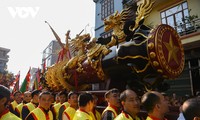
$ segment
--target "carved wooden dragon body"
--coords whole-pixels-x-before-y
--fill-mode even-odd
[[[127,85],[129,81],[134,81],[134,86],[137,87],[138,83],[145,87],[149,89],[154,87],[165,78],[176,78],[182,72],[184,64],[184,56],[182,46],[178,36],[174,29],[166,25],[162,25],[152,29],[144,25],[143,26],[144,19],[148,16],[152,9],[154,2],[150,2],[150,0],[144,0],[144,2],[138,6],[136,14],[132,12],[133,7],[131,6],[125,9],[120,13],[116,12],[115,14],[104,20],[105,27],[105,31],[112,31],[112,36],[110,41],[105,45],[101,44],[101,41],[97,43],[95,38],[91,40],[89,33],[84,35],[79,35],[75,38],[70,41],[69,45],[74,49],[71,51],[77,54],[69,60],[60,66],[55,68],[61,69],[58,74],[61,76],[57,82],[47,79],[47,83],[48,83],[50,87],[56,87],[50,83],[54,83],[60,87],[61,86],[68,90],[74,89],[76,88],[80,90],[85,89],[88,84],[97,83],[110,79],[111,81],[111,87],[122,87],[123,90],[126,84]],[[170,42],[177,46],[176,53],[177,51],[177,57],[179,57],[176,67],[172,66],[173,58],[170,62],[166,55],[169,51],[168,49],[171,46],[167,43]],[[153,79],[157,79],[150,85],[143,80],[147,79]],[[165,59],[168,59],[168,61],[162,64]],[[169,46],[166,48],[165,44]],[[176,71],[172,70],[176,68]],[[168,55],[168,57],[172,57]]]

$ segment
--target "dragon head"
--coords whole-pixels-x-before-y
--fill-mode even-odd
[[[118,12],[117,10],[114,15],[110,15],[108,19],[104,19],[104,24],[105,28],[104,26],[105,33],[106,32],[112,29],[117,25],[120,24],[121,20],[121,16]]]

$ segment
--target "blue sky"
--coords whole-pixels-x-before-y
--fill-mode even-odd
[[[55,39],[47,24],[43,21],[48,21],[60,37],[63,43],[65,42],[65,34],[67,30],[71,30],[71,35],[70,33],[71,39],[83,29],[86,29],[85,33],[91,33],[91,29],[94,29],[95,15],[95,3],[91,0],[0,0],[0,13],[1,17],[0,24],[0,46],[11,50],[9,53],[8,71],[12,72],[16,75],[20,70],[21,74],[20,80],[23,80],[30,66],[36,68],[40,67],[42,58],[42,52],[50,42],[50,41]]]

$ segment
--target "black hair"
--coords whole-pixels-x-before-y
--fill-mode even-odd
[[[125,101],[127,97],[127,91],[133,91],[129,89],[125,90],[120,94],[120,101]]]
[[[45,92],[41,92],[39,95],[39,99],[44,95],[50,95],[52,94],[48,91],[43,91]]]
[[[152,112],[156,104],[160,102],[160,97],[154,93],[152,92],[149,92],[145,93],[142,97],[141,102],[143,106],[146,110],[148,113]]]
[[[80,107],[85,107],[90,101],[94,101],[93,100],[92,94],[88,93],[81,93],[78,98],[78,103]]]
[[[22,93],[19,91],[17,91],[13,93],[13,96],[16,96],[17,93],[21,93],[20,94]]]
[[[33,99],[34,95],[39,95],[41,92],[41,90],[33,90],[31,94],[31,95]]]
[[[58,96],[65,95],[67,98],[67,92],[66,91],[62,91],[58,93]]]
[[[70,99],[72,95],[77,95],[78,96],[79,95],[78,92],[74,91],[70,91],[68,94],[68,99]]]
[[[118,89],[114,88],[112,89],[111,89],[105,93],[104,97],[107,98],[108,98],[111,93],[120,93]]]
[[[4,98],[4,96],[7,100],[4,105],[5,107],[7,105],[10,100],[10,92],[8,88],[2,85],[0,85],[0,99]]]
[[[185,120],[193,120],[194,117],[200,117],[200,98],[196,97],[198,98],[193,98],[189,99],[184,102],[182,111],[184,116]],[[184,104],[187,104],[187,107],[184,108]]]

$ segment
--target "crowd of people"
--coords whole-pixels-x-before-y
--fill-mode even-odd
[[[23,93],[23,99],[21,98],[22,94],[21,92],[17,91],[13,94],[13,100],[11,101],[10,97],[10,93],[9,89],[2,85],[0,85],[0,120],[167,120],[165,115],[169,112],[170,100],[166,95],[156,91],[147,91],[142,97],[138,97],[137,93],[132,90],[128,89],[124,91],[120,92],[118,89],[114,88],[107,91],[104,96],[107,103],[106,107],[101,113],[96,109],[98,99],[96,95],[91,93],[85,92],[81,92],[71,91],[68,93],[62,91],[54,95],[50,92],[46,90],[35,90],[31,92],[27,91]],[[194,97],[186,99],[180,106],[180,115],[178,120],[200,120],[200,97]],[[146,111],[147,117],[139,114],[142,110]]]

